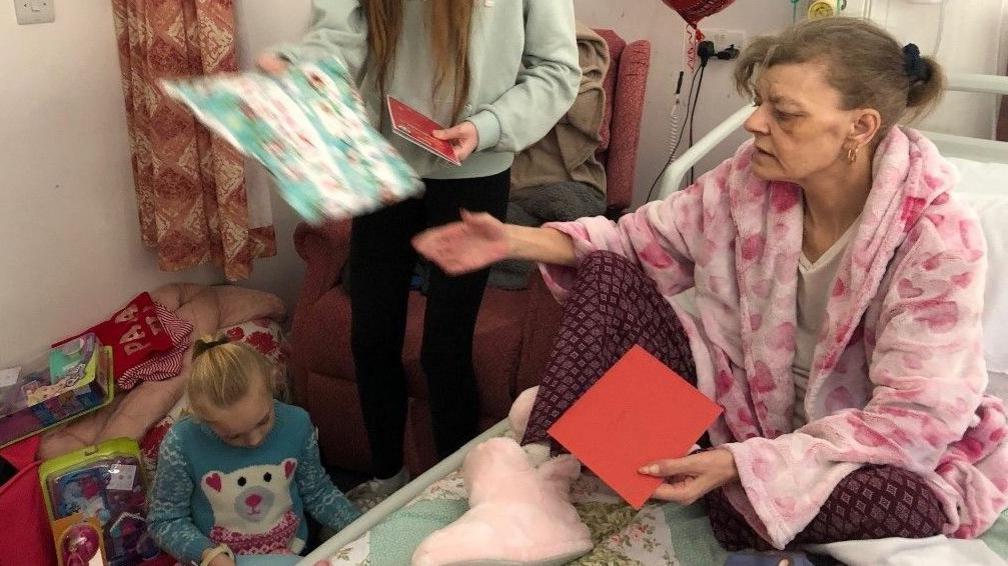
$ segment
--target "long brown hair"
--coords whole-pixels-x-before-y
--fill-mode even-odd
[[[428,7],[428,26],[432,52],[434,56],[434,81],[432,85],[432,99],[444,87],[451,86],[453,94],[452,117],[457,120],[469,94],[470,84],[470,72],[468,61],[469,34],[473,11],[473,0],[430,0],[426,3]],[[398,41],[403,29],[403,0],[367,0],[362,3],[367,14],[369,55],[377,70],[377,85],[380,92],[385,95],[390,67],[395,58]]]
[[[868,21],[844,17],[835,17],[801,23],[777,35],[760,37],[751,42],[740,57],[735,70],[736,85],[742,94],[752,96],[758,72],[777,64],[800,63],[820,61],[825,64],[828,83],[841,93],[845,109],[870,107],[878,110],[882,118],[881,138],[895,124],[906,119],[913,121],[924,116],[938,103],[944,90],[945,76],[939,64],[931,57],[920,57],[927,73],[925,77],[907,76],[905,54],[900,45],[889,33]]]

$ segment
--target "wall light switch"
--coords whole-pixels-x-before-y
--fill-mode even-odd
[[[54,22],[55,18],[54,7],[54,0],[14,0],[15,9],[18,23],[21,25],[48,23]]]

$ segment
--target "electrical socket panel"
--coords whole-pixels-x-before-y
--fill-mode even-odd
[[[719,51],[726,49],[733,45],[740,51],[744,48],[746,39],[746,33],[741,30],[713,29],[701,29],[705,39],[713,42],[716,50]]]
[[[55,18],[54,7],[54,0],[14,0],[15,10],[18,24],[23,25],[47,23],[54,22]]]

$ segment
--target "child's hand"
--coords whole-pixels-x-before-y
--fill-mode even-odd
[[[271,75],[278,75],[283,73],[290,64],[273,53],[267,52],[262,54],[257,58],[256,63],[259,69]]]
[[[448,129],[436,130],[432,132],[435,138],[447,141],[454,147],[456,155],[459,161],[463,161],[477,148],[479,137],[475,125],[469,121],[465,121]]]
[[[207,566],[236,566],[236,561],[225,555],[217,555]]]
[[[206,563],[206,566],[236,566],[235,560],[226,554],[217,554],[213,559]],[[201,558],[202,558],[201,562],[206,562],[208,555],[213,552],[217,551],[217,547],[211,547],[203,551]]]

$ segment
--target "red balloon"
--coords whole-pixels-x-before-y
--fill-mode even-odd
[[[692,27],[696,28],[699,20],[722,10],[735,1],[733,0],[663,0],[664,3],[679,13]]]

